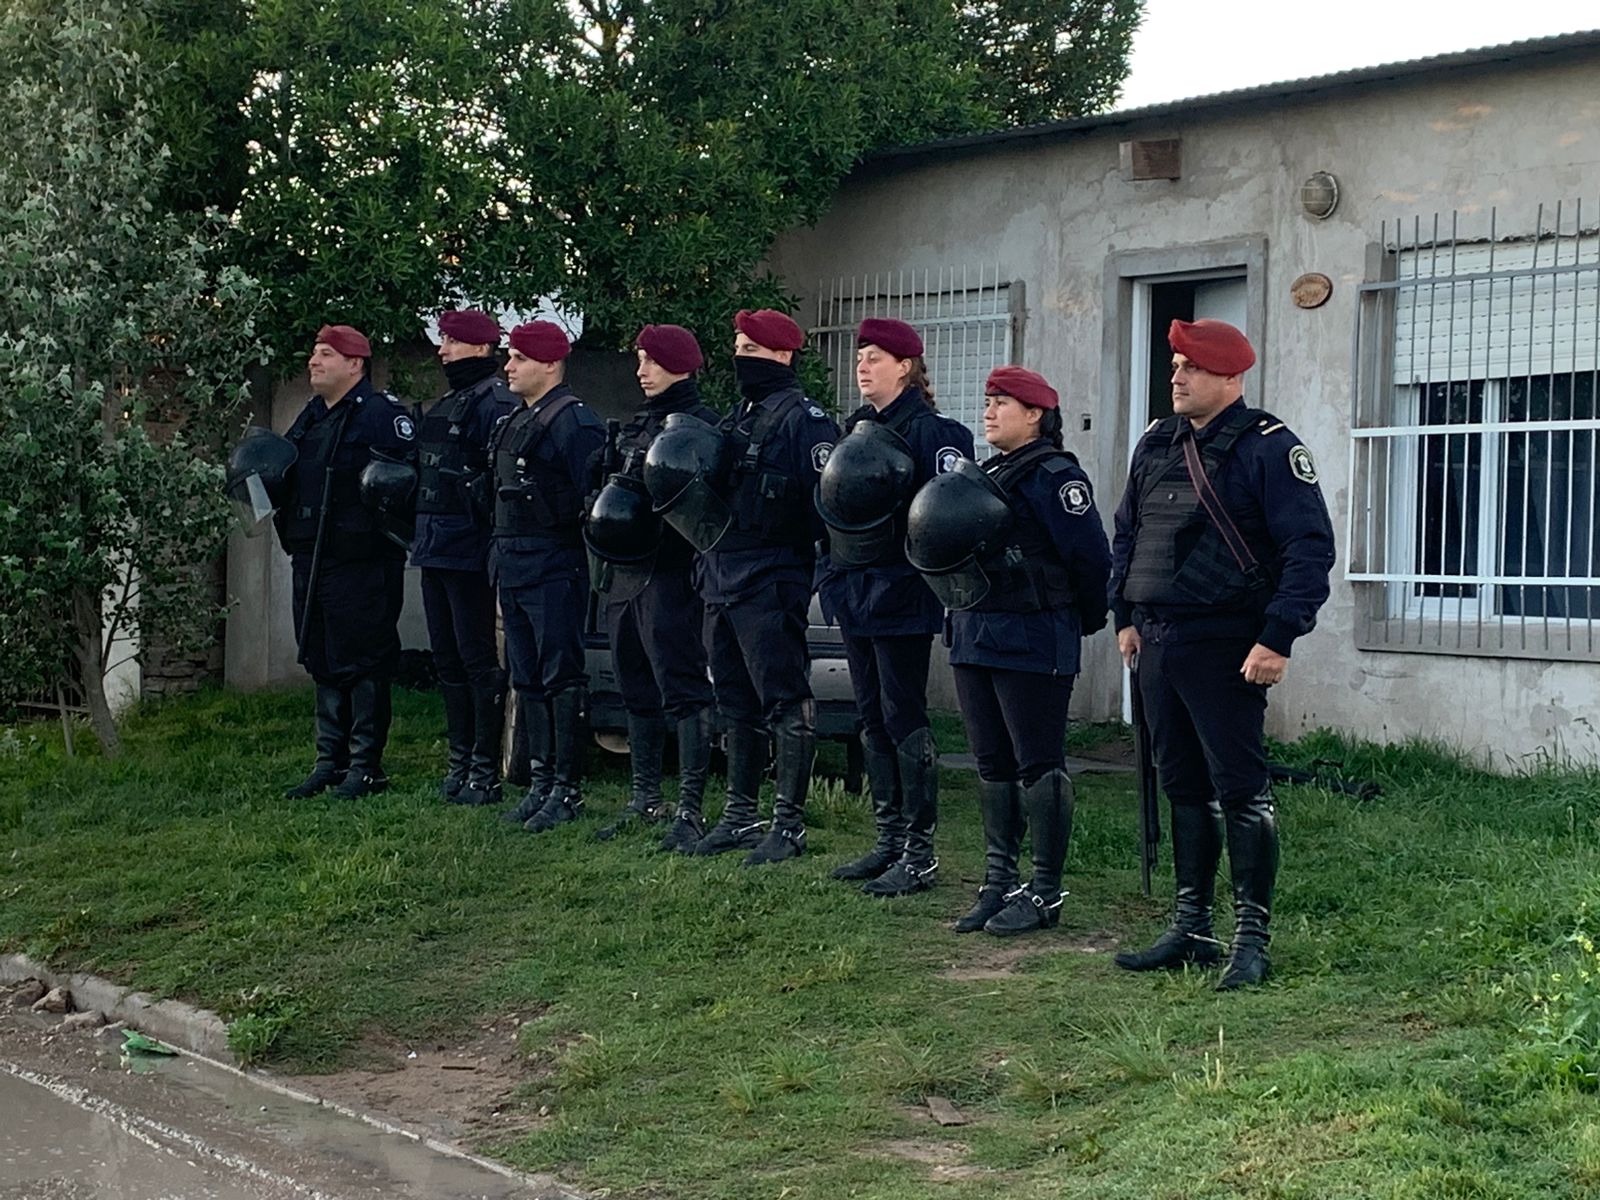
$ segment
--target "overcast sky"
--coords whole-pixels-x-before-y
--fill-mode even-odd
[[[1275,0],[1147,0],[1145,20],[1134,41],[1130,72],[1118,108],[1130,108],[1218,92],[1568,32],[1600,28],[1600,5],[1593,0],[1535,0],[1525,3],[1481,0],[1447,3],[1436,0],[1337,0],[1331,4],[1301,4]]]

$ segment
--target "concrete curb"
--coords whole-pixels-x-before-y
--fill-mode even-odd
[[[280,1081],[264,1072],[242,1069],[227,1043],[226,1026],[216,1014],[178,1001],[157,999],[88,974],[55,972],[24,954],[0,955],[0,988],[36,978],[50,987],[67,987],[72,994],[74,1010],[98,1009],[112,1023],[121,1022],[184,1051],[214,1067],[240,1077],[276,1095],[326,1109],[354,1119],[380,1131],[419,1143],[438,1154],[470,1163],[527,1186],[533,1192],[529,1200],[588,1200],[587,1196],[547,1175],[531,1175],[389,1120],[378,1114],[333,1102]]]
[[[0,985],[9,986],[34,977],[51,987],[68,987],[77,1011],[93,1009],[104,1012],[109,1022],[123,1022],[151,1036],[226,1066],[237,1066],[237,1059],[228,1046],[226,1025],[215,1014],[178,1001],[160,1000],[85,973],[62,974],[20,953],[0,957]]]

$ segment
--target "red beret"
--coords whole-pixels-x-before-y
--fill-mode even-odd
[[[867,318],[860,323],[857,340],[858,347],[874,345],[899,359],[907,359],[920,356],[925,352],[923,342],[912,326],[900,320],[884,318]]]
[[[641,350],[668,372],[675,374],[688,374],[698,371],[704,362],[702,351],[694,335],[687,329],[679,325],[663,324],[659,325],[647,325],[641,329],[634,343],[636,349]]]
[[[800,350],[804,344],[804,334],[798,325],[787,315],[772,309],[751,310],[740,310],[734,318],[735,328],[760,345],[771,350]]]
[[[1245,335],[1235,327],[1222,321],[1207,319],[1190,322],[1174,319],[1169,328],[1168,341],[1173,351],[1182,354],[1202,369],[1221,376],[1237,375],[1249,369],[1256,361],[1254,350]]]
[[[527,357],[541,362],[552,363],[564,360],[571,352],[571,344],[565,332],[557,325],[548,321],[534,321],[516,326],[509,335],[509,343],[512,348]]]
[[[366,336],[352,326],[346,325],[324,325],[319,330],[316,337],[317,342],[327,344],[343,356],[354,358],[372,358],[372,348]]]
[[[460,342],[478,345],[498,346],[502,333],[501,327],[495,319],[477,308],[441,313],[438,319],[438,326],[441,334]]]
[[[1058,394],[1039,373],[1016,366],[1002,366],[992,370],[987,377],[984,390],[986,395],[1006,395],[1033,407],[1055,410],[1059,405]]]

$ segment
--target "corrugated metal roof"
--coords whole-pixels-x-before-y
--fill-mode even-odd
[[[1045,140],[1104,127],[1181,115],[1186,117],[1204,112],[1400,80],[1447,70],[1513,63],[1541,56],[1563,58],[1581,56],[1584,52],[1600,49],[1600,30],[1589,30],[1437,55],[1200,96],[1065,120],[948,138],[876,152],[864,160],[864,165],[910,156],[920,156],[1027,140]]]

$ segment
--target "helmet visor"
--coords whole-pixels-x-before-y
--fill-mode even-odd
[[[732,523],[732,513],[728,505],[701,476],[697,475],[671,502],[659,508],[665,521],[701,553],[709,552],[720,540]]]
[[[880,561],[892,548],[895,538],[895,521],[886,520],[875,526],[861,530],[847,531],[829,526],[828,531],[830,560],[834,565],[842,567],[864,567]]]
[[[981,567],[974,561],[970,561],[948,572],[934,573],[923,573],[922,577],[944,607],[952,611],[960,611],[972,608],[981,602],[990,592],[990,581]]]
[[[653,552],[643,563],[617,564],[603,559],[590,548],[586,552],[591,589],[604,598],[605,602],[627,601],[637,597],[649,583],[653,575],[655,556]]]
[[[269,496],[264,482],[259,474],[252,473],[236,480],[228,487],[228,495],[235,514],[237,527],[248,537],[258,536],[264,532],[276,508]]]

